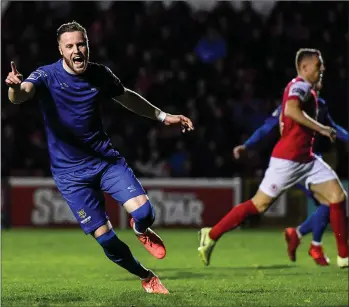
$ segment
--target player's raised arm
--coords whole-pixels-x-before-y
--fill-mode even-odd
[[[188,118],[182,115],[174,115],[164,112],[152,104],[143,97],[137,93],[131,90],[124,87],[121,82],[108,67],[104,66],[106,70],[107,74],[106,84],[108,84],[109,90],[112,98],[126,108],[131,111],[137,114],[154,120],[158,120],[162,122],[166,125],[180,125],[183,132],[194,130],[193,122]]]
[[[12,60],[11,65],[11,71],[8,75],[5,81],[5,83],[9,86],[8,95],[10,101],[15,104],[21,103],[28,100],[33,97],[33,96],[35,92],[35,87],[33,83],[27,82],[23,82],[23,76],[18,72],[14,62]]]
[[[126,108],[132,111],[137,114],[154,120],[158,120],[162,122],[166,125],[172,125],[176,124],[181,125],[182,131],[183,132],[194,130],[192,122],[190,119],[182,115],[174,115],[166,113],[162,111],[137,93],[129,89],[125,89],[125,92],[121,95],[113,98]]]

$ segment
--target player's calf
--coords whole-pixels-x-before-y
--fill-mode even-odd
[[[106,232],[96,237],[97,242],[102,246],[105,253],[108,258],[112,261],[125,269],[131,273],[137,276],[141,279],[141,283],[143,288],[147,293],[168,294],[169,292],[163,285],[158,277],[150,270],[144,268],[132,254],[129,248],[125,243],[118,239],[118,238],[112,228]],[[101,232],[101,229],[98,230]]]
[[[117,237],[113,229],[109,229],[108,231],[98,236],[95,235],[96,240],[102,247],[104,251],[106,256],[112,261],[126,270],[142,279],[148,278],[150,271],[142,266],[138,261],[132,254],[128,246]]]
[[[213,240],[216,241],[225,233],[230,230],[234,229],[246,220],[249,216],[253,215],[257,215],[262,213],[267,210],[272,203],[273,199],[264,193],[262,191],[258,190],[255,196],[251,199],[235,206],[214,226],[209,233],[209,237]]]
[[[343,193],[343,197],[340,202],[332,203],[330,205],[330,221],[336,240],[338,252],[338,256],[342,259],[348,259],[349,254],[348,239],[348,219],[346,209],[346,200]]]
[[[340,183],[338,179],[334,179],[319,184],[315,184],[311,186],[311,190],[316,193],[328,200],[330,208],[330,223],[334,233],[336,240],[338,253],[338,257],[342,259],[346,259],[349,255],[348,240],[348,220],[346,210],[346,194]]]

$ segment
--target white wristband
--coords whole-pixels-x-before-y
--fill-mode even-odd
[[[158,120],[162,122],[164,121],[167,115],[168,114],[162,111],[160,111],[159,115],[157,117]]]

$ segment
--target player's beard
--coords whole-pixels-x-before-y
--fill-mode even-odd
[[[87,67],[88,61],[88,55],[86,56],[82,55],[81,56],[83,59],[84,60],[80,63],[75,63],[73,59],[75,57],[69,58],[63,56],[63,59],[68,67],[76,74],[80,74],[84,73]]]

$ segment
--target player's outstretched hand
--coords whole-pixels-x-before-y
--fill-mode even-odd
[[[182,132],[184,133],[188,131],[194,130],[194,127],[192,121],[188,118],[182,115],[177,115],[167,114],[164,120],[164,124],[167,125],[172,125],[179,124],[181,127]]]
[[[235,159],[239,159],[241,155],[241,152],[242,154],[245,150],[246,152],[246,146],[244,145],[238,145],[240,146],[236,146],[233,150],[233,157],[234,155]]]
[[[9,72],[9,73],[5,81],[5,82],[9,87],[14,88],[19,87],[23,80],[23,75],[18,72],[14,62],[12,60],[11,65],[11,72]]]
[[[324,127],[324,128],[320,130],[320,134],[329,138],[332,143],[335,142],[336,138],[336,130],[331,127],[327,126]]]

